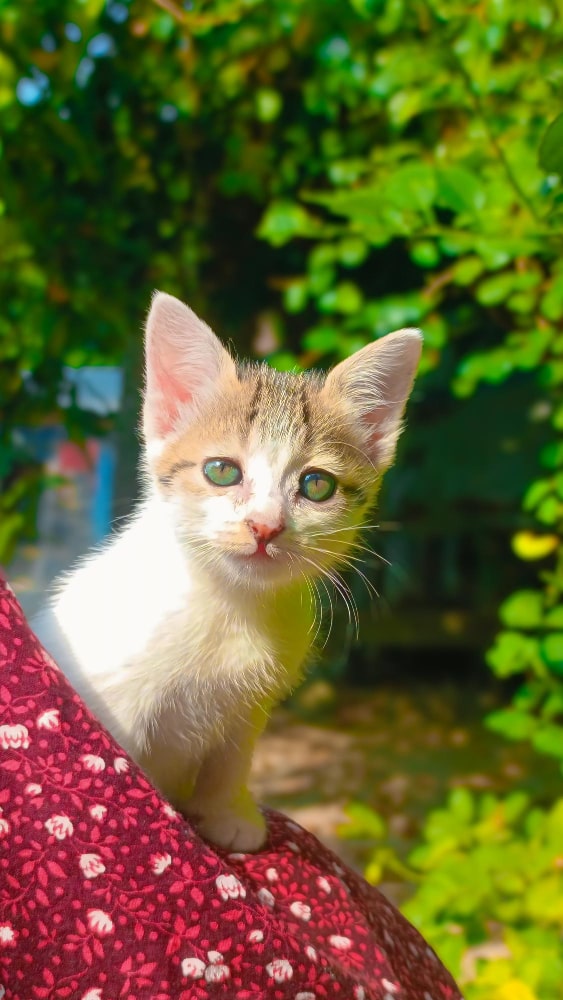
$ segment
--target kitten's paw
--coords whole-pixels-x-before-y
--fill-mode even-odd
[[[197,830],[204,840],[208,841],[217,846],[234,852],[251,853],[258,851],[264,845],[266,838],[266,823],[260,812],[256,809],[251,815],[240,815],[232,811],[209,814],[201,814],[192,816]]]

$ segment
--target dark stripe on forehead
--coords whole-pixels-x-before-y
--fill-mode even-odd
[[[196,463],[192,461],[186,460],[175,463],[165,475],[159,477],[159,481],[162,485],[167,486],[171,484],[176,474],[185,469],[195,467]]]
[[[250,425],[252,425],[256,419],[260,410],[262,391],[263,386],[260,374],[256,371],[256,385],[249,403],[249,409],[248,420]]]
[[[301,399],[303,422],[305,426],[309,426],[311,417],[309,403],[309,387],[307,382],[304,378],[301,384]]]

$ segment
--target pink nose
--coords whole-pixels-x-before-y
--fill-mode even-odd
[[[282,521],[276,525],[267,524],[249,519],[247,523],[257,541],[266,544],[281,533],[284,529],[284,525]]]

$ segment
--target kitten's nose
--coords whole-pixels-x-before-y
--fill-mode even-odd
[[[284,524],[281,520],[276,524],[267,524],[258,520],[248,519],[247,523],[257,541],[266,544],[281,533],[284,529]]]

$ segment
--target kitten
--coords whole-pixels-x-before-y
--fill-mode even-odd
[[[375,499],[382,473],[392,462],[404,408],[420,357],[420,332],[404,329],[368,345],[328,373],[282,374],[263,364],[237,364],[206,325],[189,308],[168,294],[155,294],[146,327],[146,386],[143,421],[147,496],[128,525],[63,579],[53,600],[35,624],[38,635],[86,702],[174,805],[196,822],[203,838],[236,851],[258,851],[265,839],[265,822],[247,788],[253,748],[273,705],[296,685],[316,629],[315,585],[351,557],[357,533]]]

